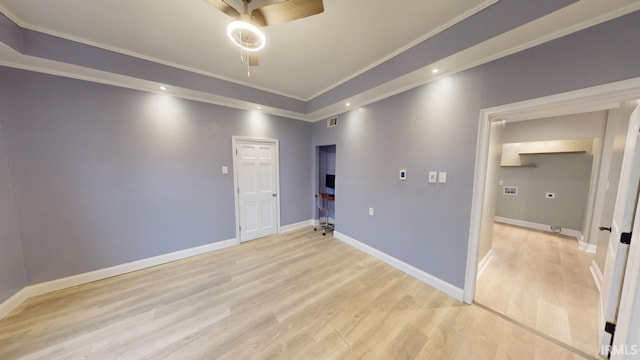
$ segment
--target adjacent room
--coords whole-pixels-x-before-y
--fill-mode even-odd
[[[615,122],[619,118],[613,110],[609,117],[609,110],[538,119],[497,123],[493,136],[498,153],[488,176],[497,190],[486,193],[495,208],[493,227],[489,223],[489,233],[480,258],[481,267],[476,302],[492,309],[575,348],[597,355],[598,317],[598,282],[592,276],[590,267],[595,257],[596,245],[590,245],[589,231],[602,158],[610,158],[613,149],[602,147],[607,121]],[[626,128],[628,121],[621,124]],[[602,171],[609,171],[605,165]]]
[[[566,359],[634,359],[640,351],[640,250],[633,231],[640,223],[638,192],[640,185],[640,0],[412,0],[404,2],[317,0],[62,1],[0,0],[0,359]]]

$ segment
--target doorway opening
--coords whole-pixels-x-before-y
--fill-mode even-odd
[[[318,165],[317,172],[318,176],[317,181],[318,187],[315,196],[316,203],[317,225],[314,229],[316,231],[320,230],[324,236],[328,232],[333,232],[335,229],[335,215],[336,181],[336,145],[317,146],[317,157]]]
[[[586,353],[597,348],[598,290],[589,270],[596,247],[588,238],[592,211],[588,211],[595,197],[606,122],[617,119],[616,115],[606,110],[513,122],[500,121],[492,125],[491,137],[492,149],[485,200],[493,209],[487,212],[487,224],[481,240],[480,267],[475,301],[526,326]]]
[[[493,309],[548,337],[567,344],[583,354],[592,356],[604,353],[606,337],[603,333],[607,305],[599,303],[611,304],[609,293],[616,290],[611,287],[607,290],[597,288],[597,276],[592,277],[590,271],[601,266],[591,254],[576,251],[580,240],[583,250],[597,251],[598,246],[604,247],[607,258],[601,282],[604,289],[607,282],[617,284],[612,270],[605,270],[620,259],[608,255],[612,247],[600,244],[600,227],[607,227],[606,191],[614,181],[608,181],[615,166],[603,166],[605,162],[612,163],[605,155],[608,134],[614,133],[611,118],[616,112],[630,114],[638,103],[635,99],[640,95],[640,81],[634,80],[482,110],[477,154],[471,226],[464,300],[468,303],[482,300],[482,281],[476,275],[489,272],[490,264],[503,264],[502,274],[529,267],[530,274],[510,274],[521,278],[513,280],[496,280],[503,283],[493,289],[495,305]],[[496,141],[496,134],[504,130],[506,126],[524,121],[603,111],[608,112],[604,136],[596,140],[592,139],[592,149],[575,150],[553,155],[546,151],[523,150],[518,152],[519,168],[503,169],[507,171],[532,172],[537,164],[544,170],[547,161],[558,162],[557,158],[576,156],[579,150],[583,157],[593,155],[591,178],[582,224],[577,222],[578,232],[553,233],[549,223],[530,220],[524,223],[495,225],[496,200],[501,196],[513,201],[515,194],[522,194],[531,183],[519,186],[507,183],[515,180],[491,170],[500,167],[504,141]],[[570,324],[568,312],[563,313],[563,302],[575,307],[589,305],[592,312],[578,310],[576,317],[586,317],[597,329],[589,330],[591,339],[582,343],[572,340],[573,335],[578,335],[586,328]],[[636,193],[627,190],[614,201],[635,209],[637,180],[635,186]],[[550,291],[541,301],[530,294],[537,282],[559,291]],[[580,289],[580,284],[594,288],[598,296],[586,301]],[[535,251],[541,254],[541,259],[535,260],[530,254],[509,260],[504,257]],[[551,194],[541,193],[541,200],[557,201],[560,191]],[[571,286],[578,295],[568,300],[561,291]],[[625,172],[624,167],[619,173],[622,185],[624,178],[634,183],[629,171]],[[494,249],[494,259],[485,256],[493,247],[492,240],[500,250],[500,254]],[[533,229],[522,226],[540,223],[547,225],[546,229]],[[567,256],[565,246],[569,247],[577,257]],[[532,245],[547,245],[547,249],[532,249]],[[573,284],[562,284],[563,279],[570,280],[575,274]],[[553,268],[554,261],[559,265],[567,263],[568,267]],[[553,230],[562,231],[568,228],[554,225]],[[555,315],[545,319],[544,310]],[[611,244],[615,234],[605,238]],[[574,159],[572,167],[582,160]],[[548,275],[547,281],[541,281],[543,275]],[[568,326],[560,324],[564,317]],[[484,240],[490,238],[488,247]],[[577,133],[585,129],[575,128]]]
[[[233,136],[232,142],[236,214],[236,231],[238,242],[244,242],[280,233],[279,158],[279,140],[269,139]]]

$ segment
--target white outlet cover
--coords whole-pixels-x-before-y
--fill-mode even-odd
[[[437,183],[437,172],[435,171],[430,171],[428,175],[428,179],[429,183]]]
[[[228,167],[226,166],[222,166],[222,174],[228,174]]]
[[[447,181],[447,173],[445,172],[439,172],[438,175],[438,182],[441,183],[446,183]]]

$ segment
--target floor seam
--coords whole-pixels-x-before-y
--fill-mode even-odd
[[[595,357],[590,355],[583,351],[565,343],[554,338],[548,335],[543,333],[538,330],[516,320],[489,307],[474,301],[473,304],[484,310],[501,318],[535,335],[553,343],[564,348],[565,349],[585,358],[591,360],[602,360],[602,358]]]

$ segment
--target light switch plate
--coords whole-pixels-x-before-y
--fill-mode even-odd
[[[429,183],[437,183],[437,172],[435,171],[430,171],[428,177],[428,179]]]
[[[400,169],[399,175],[399,179],[402,180],[406,180],[407,176],[407,171],[406,169],[402,169],[401,171]]]
[[[226,166],[222,166],[222,174],[228,174],[228,167]]]
[[[372,216],[374,215],[374,208],[370,207],[369,210],[369,215]]]
[[[499,180],[498,184],[499,186],[503,186],[504,185],[504,181],[503,180]]]
[[[447,173],[445,172],[439,172],[438,175],[438,182],[441,183],[446,183],[447,181]]]

